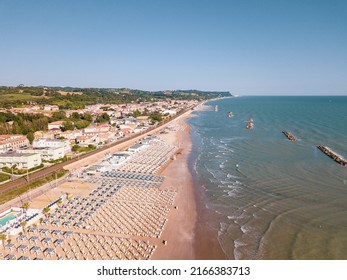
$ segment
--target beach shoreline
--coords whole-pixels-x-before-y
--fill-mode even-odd
[[[168,240],[167,246],[158,247],[152,259],[162,260],[166,259],[179,260],[187,259],[198,260],[220,260],[227,259],[218,241],[218,237],[219,223],[215,213],[206,208],[205,197],[202,185],[194,169],[194,165],[196,160],[196,156],[193,152],[191,131],[191,127],[188,123],[189,119],[196,116],[190,114],[177,121],[179,126],[185,128],[170,136],[172,140],[182,144],[183,149],[180,155],[170,165],[162,175],[166,176],[165,183],[175,185],[178,194],[175,200],[175,204],[179,209],[173,209],[163,234],[163,238]],[[202,104],[197,110],[206,110],[210,108]]]
[[[194,245],[195,255],[197,260],[225,260],[226,256],[222,249],[221,245],[219,242],[218,237],[220,225],[219,221],[223,218],[219,214],[207,208],[207,204],[204,185],[196,171],[196,162],[198,158],[198,152],[192,148],[189,158],[189,166],[188,164],[189,171],[193,179],[194,196],[198,215],[195,224],[195,238]],[[191,145],[194,145],[191,132],[189,136]],[[204,104],[202,110],[210,107]],[[189,118],[185,121],[188,122]]]

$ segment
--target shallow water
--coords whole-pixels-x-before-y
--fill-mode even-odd
[[[219,236],[220,243],[227,256],[234,256],[238,259],[347,259],[347,168],[338,164],[316,148],[317,144],[326,145],[334,151],[347,158],[347,97],[241,97],[212,101],[206,104],[211,106],[218,105],[219,111],[197,111],[198,118],[189,119],[192,126],[193,149],[199,154],[195,167],[205,190],[207,207],[222,214]],[[300,140],[292,143],[282,134],[282,130],[289,130]],[[246,129],[247,118],[254,118],[254,129]],[[231,110],[234,115],[231,119],[226,115]]]

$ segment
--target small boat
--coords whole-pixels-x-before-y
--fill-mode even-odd
[[[233,113],[232,112],[228,112],[228,116],[229,118],[233,117]]]
[[[245,127],[248,129],[253,129],[254,125],[252,122],[248,122],[247,126]]]
[[[250,117],[247,121],[247,125],[246,128],[249,129],[253,129],[254,125],[253,123],[253,119],[251,118]]]

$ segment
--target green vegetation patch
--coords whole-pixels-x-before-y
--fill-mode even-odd
[[[1,95],[2,98],[13,101],[25,101],[32,100],[38,97],[23,93],[24,94],[5,94]]]
[[[21,169],[5,167],[2,167],[2,171],[12,174],[13,171],[13,174],[18,175],[22,175],[27,173],[28,172],[27,169]],[[34,167],[29,169],[29,173],[30,172],[43,168],[45,166],[42,164],[38,165],[40,166]]]
[[[50,161],[45,160],[42,162],[47,162],[53,164],[57,164],[62,162],[67,161],[67,156],[63,156],[65,157],[59,159],[53,160],[48,160]]]
[[[83,147],[78,145],[75,145],[72,147],[72,151],[75,152],[82,153],[86,153],[92,151],[96,149],[96,146],[92,145],[88,145],[87,147]]]
[[[0,173],[0,182],[3,182],[9,180],[11,176],[6,174]]]

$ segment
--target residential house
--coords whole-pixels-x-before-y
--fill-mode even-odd
[[[4,154],[0,154],[0,167],[11,167],[15,165],[17,167],[15,168],[24,169],[28,169],[36,167],[40,165],[41,163],[41,158],[39,154],[35,153],[21,154],[23,153],[6,153]]]
[[[71,148],[70,141],[66,139],[50,139],[40,138],[38,139],[33,141],[33,148],[46,148],[46,147],[50,148],[63,147],[64,149],[65,154],[71,151]]]
[[[48,130],[60,130],[60,127],[62,127],[64,122],[65,121],[54,121],[56,122],[49,123],[48,126]]]
[[[17,153],[27,154],[31,154],[36,153],[34,154],[39,154],[41,158],[41,160],[45,160],[48,161],[60,159],[64,157],[65,156],[65,152],[63,147],[53,147],[49,148],[43,148],[25,149],[21,149],[17,150]]]
[[[10,151],[15,151],[18,149],[22,147],[28,146],[30,143],[26,136],[21,135],[17,134],[10,134],[8,135],[0,135],[0,153],[2,153]]]

